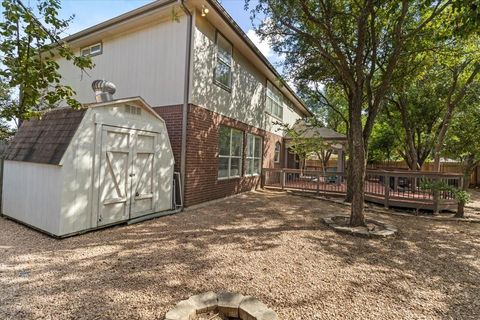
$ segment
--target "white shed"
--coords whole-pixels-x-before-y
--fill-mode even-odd
[[[24,122],[7,150],[4,165],[2,204],[4,215],[56,236],[65,236],[126,221],[148,215],[173,209],[173,192],[174,158],[164,120],[140,97],[87,105],[84,109],[60,108],[45,112],[41,118]]]

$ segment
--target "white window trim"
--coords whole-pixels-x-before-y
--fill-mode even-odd
[[[283,95],[279,89],[274,86],[271,82],[267,80],[267,85],[265,97],[265,112],[271,116],[279,120],[282,120],[284,112],[284,108],[283,106],[284,102],[284,98]],[[275,114],[273,110],[268,110],[267,107],[267,102],[269,98],[272,102],[272,106],[274,104],[280,107],[281,113],[281,115],[279,115]],[[277,94],[279,96],[279,100],[275,99]],[[268,93],[271,92],[271,94]]]
[[[280,163],[281,159],[281,144],[280,142],[276,142],[275,144],[274,155],[274,163]],[[278,155],[278,160],[277,157],[277,146],[279,146]]]
[[[100,55],[103,53],[103,44],[102,42],[98,42],[91,45],[84,47],[80,49],[80,55],[83,56],[87,56],[91,57],[95,56]],[[91,53],[91,49],[96,46],[97,46],[100,45],[100,50],[99,52]],[[83,55],[83,51],[88,49],[90,53],[88,54]]]
[[[243,154],[243,145],[244,135],[242,131],[231,127],[225,126],[226,127],[230,130],[230,138],[229,151],[230,155],[229,156],[223,155],[218,154],[218,158],[228,158],[228,176],[226,177],[219,177],[218,174],[218,166],[217,169],[217,180],[224,180],[240,178],[242,176]],[[242,133],[241,149],[240,156],[233,156],[231,155],[232,151],[232,145],[233,133],[232,135],[233,130],[237,131]],[[231,173],[231,161],[232,157],[234,159],[240,159],[239,164],[239,175],[236,175],[232,176]]]
[[[215,84],[225,90],[229,92],[231,92],[232,88],[233,76],[233,44],[221,33],[217,30],[215,36],[215,59],[213,79],[214,83]],[[220,62],[221,63],[230,68],[230,82],[228,86],[222,83],[216,79],[216,72],[217,66]],[[230,44],[230,63],[223,61],[220,57],[218,53],[218,41],[219,37],[223,38],[226,42]]]
[[[246,148],[247,152],[246,156],[246,160],[251,160],[254,164],[254,160],[258,159],[259,161],[259,173],[248,173],[248,167],[245,168],[245,176],[251,177],[252,176],[259,176],[261,172],[262,164],[263,143],[263,139],[261,136],[248,133],[247,136],[247,146]],[[260,152],[260,156],[258,157],[255,156],[255,138],[257,138],[257,136],[260,140],[260,146],[261,150]],[[249,145],[248,146],[249,141],[249,137],[253,137],[252,142],[253,140],[253,153],[251,157],[248,155]]]

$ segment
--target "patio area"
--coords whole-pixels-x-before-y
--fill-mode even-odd
[[[283,192],[261,191],[247,193],[175,215],[128,226],[120,226],[61,240],[56,240],[9,220],[0,217],[0,319],[163,319],[165,312],[181,300],[202,292],[226,290],[254,296],[274,310],[281,319],[480,319],[480,258],[480,224],[439,221],[366,212],[368,216],[396,225],[400,232],[397,237],[381,240],[359,238],[334,232],[322,223],[322,218],[330,214],[348,213],[348,207],[321,200],[289,195]]]

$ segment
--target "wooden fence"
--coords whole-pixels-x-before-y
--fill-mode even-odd
[[[435,182],[442,182],[456,188],[462,188],[463,178],[462,174],[446,173],[438,173],[403,171],[367,170],[365,182],[365,199],[371,202],[382,204],[386,207],[396,207],[430,210],[436,212],[444,210],[456,210],[457,202],[452,191],[437,191],[428,186]],[[289,189],[315,193],[319,195],[344,197],[347,189],[345,172],[328,172],[324,174],[322,171],[314,170],[282,169],[262,169],[262,185],[268,188]]]
[[[377,162],[368,164],[368,168],[373,169],[384,170],[382,169],[391,170],[391,169],[398,170],[410,170],[405,162],[406,161],[384,161],[382,162]],[[460,174],[463,173],[463,168],[461,163],[457,162],[440,162],[440,172],[445,173],[456,173]],[[470,178],[470,186],[480,186],[480,166],[477,166],[473,171]],[[422,168],[421,172],[435,172],[433,162],[425,162]]]

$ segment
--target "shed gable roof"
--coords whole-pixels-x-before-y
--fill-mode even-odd
[[[5,155],[6,160],[22,161],[58,165],[60,162],[87,109],[81,109],[77,110],[69,108],[60,108],[47,111],[43,113],[42,117],[23,122],[15,136],[9,145]]]

